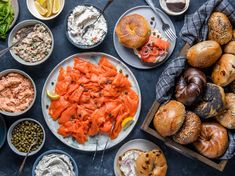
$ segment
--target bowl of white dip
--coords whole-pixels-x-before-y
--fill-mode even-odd
[[[105,18],[103,14],[101,14],[101,10],[91,5],[78,5],[70,12],[67,18],[66,25],[66,35],[68,39],[72,44],[81,49],[90,49],[96,47],[101,44],[104,40],[107,34],[108,30],[107,20]],[[90,26],[87,28],[85,27]]]
[[[77,165],[73,158],[70,155],[63,151],[59,150],[49,150],[38,157],[36,161],[34,163],[32,170],[32,176],[33,176],[55,175],[72,176],[78,176],[78,170]]]

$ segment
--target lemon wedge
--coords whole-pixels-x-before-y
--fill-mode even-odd
[[[53,4],[53,0],[47,0],[47,9],[48,11],[46,15],[48,17],[52,16]]]
[[[45,2],[48,0],[35,0],[40,3],[39,4],[45,8],[46,8],[47,3]]]
[[[61,7],[60,0],[54,0],[53,4],[53,8],[52,12],[53,14],[57,14],[60,10]]]
[[[42,6],[41,5],[38,1],[35,1],[35,6],[39,13],[43,16],[45,16],[48,12],[48,10]]]
[[[129,117],[123,120],[121,126],[122,124],[122,129],[125,130],[130,126],[132,126],[130,125],[134,122],[133,117]]]
[[[48,89],[47,92],[47,96],[52,100],[58,100],[60,97],[60,95],[53,93],[51,93]]]

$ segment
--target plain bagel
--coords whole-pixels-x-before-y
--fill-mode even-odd
[[[174,100],[170,100],[167,104],[161,106],[155,115],[153,122],[154,126],[156,130],[160,135],[164,137],[173,135],[180,129],[184,122],[186,114],[185,108],[183,104]]]
[[[194,146],[198,152],[205,156],[209,158],[217,158],[224,154],[228,146],[228,135],[227,131],[224,127],[217,123],[210,122],[206,122],[202,124],[202,127],[200,135],[197,141],[195,143],[194,141]]]
[[[187,53],[187,60],[190,65],[197,68],[205,68],[209,67],[215,63],[221,56],[222,54],[222,50],[220,45],[215,41],[209,40],[210,41],[206,41],[200,42],[196,44],[189,49]]]
[[[128,48],[136,49],[144,45],[148,40],[151,33],[151,29],[149,24],[147,20],[142,16],[137,14],[134,14],[123,17],[120,21],[119,21],[115,30],[116,33],[120,43],[123,45]]]
[[[162,151],[157,149],[147,152],[143,153],[137,158],[136,163],[136,168],[137,176],[165,176],[167,171],[167,163],[164,155]]]

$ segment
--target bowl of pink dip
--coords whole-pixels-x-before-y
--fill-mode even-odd
[[[34,82],[30,76],[24,72],[20,70],[16,69],[8,69],[1,72],[0,73],[0,113],[7,116],[18,116],[25,113],[26,112],[32,107],[35,101],[36,97],[36,87]]]

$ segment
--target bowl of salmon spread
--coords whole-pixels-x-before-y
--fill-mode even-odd
[[[24,72],[16,69],[7,69],[9,70],[2,71],[0,74],[0,113],[1,113],[8,116],[17,116],[22,114],[29,110],[32,106],[33,105],[36,98],[36,88],[34,83],[30,76]]]
[[[10,46],[14,44],[19,41],[22,41],[17,44],[11,48],[10,52],[14,59],[20,63],[24,65],[31,66],[38,65],[46,61],[50,56],[52,52],[54,46],[54,42],[53,35],[49,28],[43,23],[39,21],[35,20],[26,20],[22,22],[15,26],[10,34],[8,41],[8,46]]]

